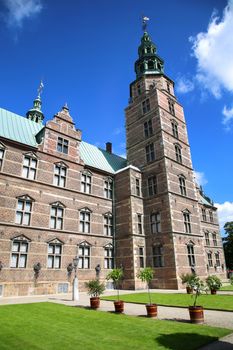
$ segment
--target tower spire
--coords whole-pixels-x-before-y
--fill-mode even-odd
[[[38,94],[38,95],[33,102],[33,108],[32,108],[26,113],[26,117],[29,119],[34,121],[38,123],[42,123],[43,119],[44,119],[44,115],[41,109],[42,104],[41,97],[41,96],[43,89],[44,86],[42,80],[41,80],[40,84],[37,90]]]

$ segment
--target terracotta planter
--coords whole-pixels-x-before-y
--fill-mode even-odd
[[[90,305],[91,309],[98,309],[100,305],[100,298],[98,297],[91,297],[90,300]]]
[[[211,289],[211,294],[214,295],[218,292],[217,291],[213,289]]]
[[[190,318],[191,323],[199,324],[204,322],[204,311],[202,306],[189,306],[189,310]]]
[[[186,288],[187,294],[193,294],[193,288],[192,288],[188,286]]]
[[[147,312],[147,316],[150,317],[157,317],[157,305],[155,304],[147,304],[146,306]]]
[[[114,301],[115,311],[117,313],[123,313],[124,311],[124,301],[120,300],[121,301]]]

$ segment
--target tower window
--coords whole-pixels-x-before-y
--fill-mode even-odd
[[[141,95],[141,86],[139,83],[137,86],[137,92],[138,96]]]
[[[69,141],[60,137],[58,137],[57,147],[57,151],[65,154],[68,154],[68,147]]]
[[[154,161],[155,159],[154,144],[152,143],[150,144],[148,144],[145,149],[146,155],[146,159],[147,163]]]
[[[150,101],[151,100],[147,99],[146,100],[142,102],[142,108],[143,114],[144,114],[150,111]]]
[[[202,219],[203,221],[207,221],[206,210],[205,208],[200,209],[202,210]]]
[[[185,232],[187,233],[191,233],[191,224],[190,217],[190,213],[186,211],[187,212],[183,212],[183,216],[184,224]]]
[[[138,231],[137,229],[138,233],[139,234],[143,234],[142,221],[142,214],[137,214],[137,225]]]
[[[179,176],[179,180],[180,194],[184,196],[186,196],[186,184],[185,177],[183,176]]]
[[[139,247],[139,266],[140,268],[144,268],[144,248],[143,247]]]
[[[34,180],[36,176],[37,163],[37,159],[35,157],[25,156],[23,162],[23,169],[22,176],[25,178],[29,179]]]
[[[178,131],[178,126],[177,122],[173,120],[171,123],[173,136],[178,139],[179,138]]]
[[[169,112],[173,115],[175,116],[175,112],[174,103],[173,101],[169,99],[168,102]]]
[[[194,265],[195,267],[195,259],[194,248],[193,244],[188,244],[187,247],[188,258],[189,266],[193,267]]]
[[[156,176],[152,176],[150,177],[149,177],[147,181],[148,181],[148,194],[149,196],[153,196],[153,195],[157,194],[157,178]]]
[[[209,232],[205,232],[205,242],[208,247],[210,245]]]
[[[182,164],[182,156],[181,147],[177,144],[176,143],[175,148],[176,161]]]
[[[163,267],[164,265],[163,248],[161,245],[157,245],[153,247],[153,266],[156,267]]]
[[[217,246],[217,237],[216,233],[212,233],[213,245],[216,246]]]
[[[171,93],[170,89],[170,85],[167,81],[167,90],[169,94]]]
[[[220,267],[221,265],[220,260],[220,256],[219,252],[216,252],[215,255],[216,267]]]
[[[154,62],[150,60],[148,63],[148,68],[149,70],[153,70],[154,68]]]
[[[81,269],[89,269],[90,267],[90,252],[91,248],[89,244],[85,242],[79,245],[79,260],[78,267]]]
[[[153,132],[152,121],[151,119],[147,121],[144,123],[144,133],[146,138],[147,138],[153,135]]]
[[[136,190],[136,195],[139,196],[140,196],[140,180],[136,178],[135,180]]]
[[[209,214],[210,222],[213,223],[214,221],[213,217],[213,213],[210,209]]]
[[[150,217],[151,231],[152,234],[159,233],[161,232],[161,216],[159,212],[155,213],[152,213]]]

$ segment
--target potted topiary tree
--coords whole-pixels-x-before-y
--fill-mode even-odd
[[[189,306],[189,311],[191,323],[203,323],[204,321],[204,311],[202,306],[198,306],[196,305],[198,297],[204,292],[206,292],[206,287],[204,283],[199,277],[195,276],[195,278],[193,278],[190,284],[193,290],[192,298],[194,299],[193,305],[191,306]]]
[[[196,275],[192,273],[185,273],[187,274],[182,274],[180,277],[183,285],[184,283],[186,286],[187,295],[188,294],[192,294],[193,292],[193,290],[191,286],[192,281],[195,277]]]
[[[124,303],[119,297],[119,284],[120,282],[123,278],[123,269],[121,268],[116,268],[109,272],[106,278],[108,280],[112,280],[114,285],[114,288],[117,289],[117,300],[114,301],[115,311],[117,313],[123,313],[124,309]]]
[[[88,293],[91,297],[90,298],[90,306],[92,309],[96,309],[99,308],[100,304],[100,300],[99,296],[103,293],[105,289],[105,285],[102,283],[97,279],[93,279],[85,283],[86,288],[88,289]]]
[[[147,314],[148,317],[156,317],[157,315],[157,305],[153,303],[152,304],[150,290],[149,286],[151,281],[153,278],[153,269],[150,267],[146,267],[139,272],[138,277],[139,278],[140,278],[142,282],[146,282],[148,291],[149,300],[149,304],[146,304]]]
[[[221,288],[222,284],[221,280],[215,275],[211,275],[206,278],[206,283],[211,292],[211,294],[216,294],[217,290],[219,290]]]

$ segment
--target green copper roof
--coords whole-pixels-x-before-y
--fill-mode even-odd
[[[8,139],[35,147],[37,147],[37,143],[35,137],[38,132],[43,129],[44,126],[33,121],[25,118],[16,114],[1,108],[0,109],[0,136]]]
[[[82,141],[80,145],[80,154],[82,159],[86,165],[91,167],[105,171],[111,173],[115,173],[116,171],[121,169],[127,166],[127,160],[114,154],[110,154],[110,153],[95,146]]]

